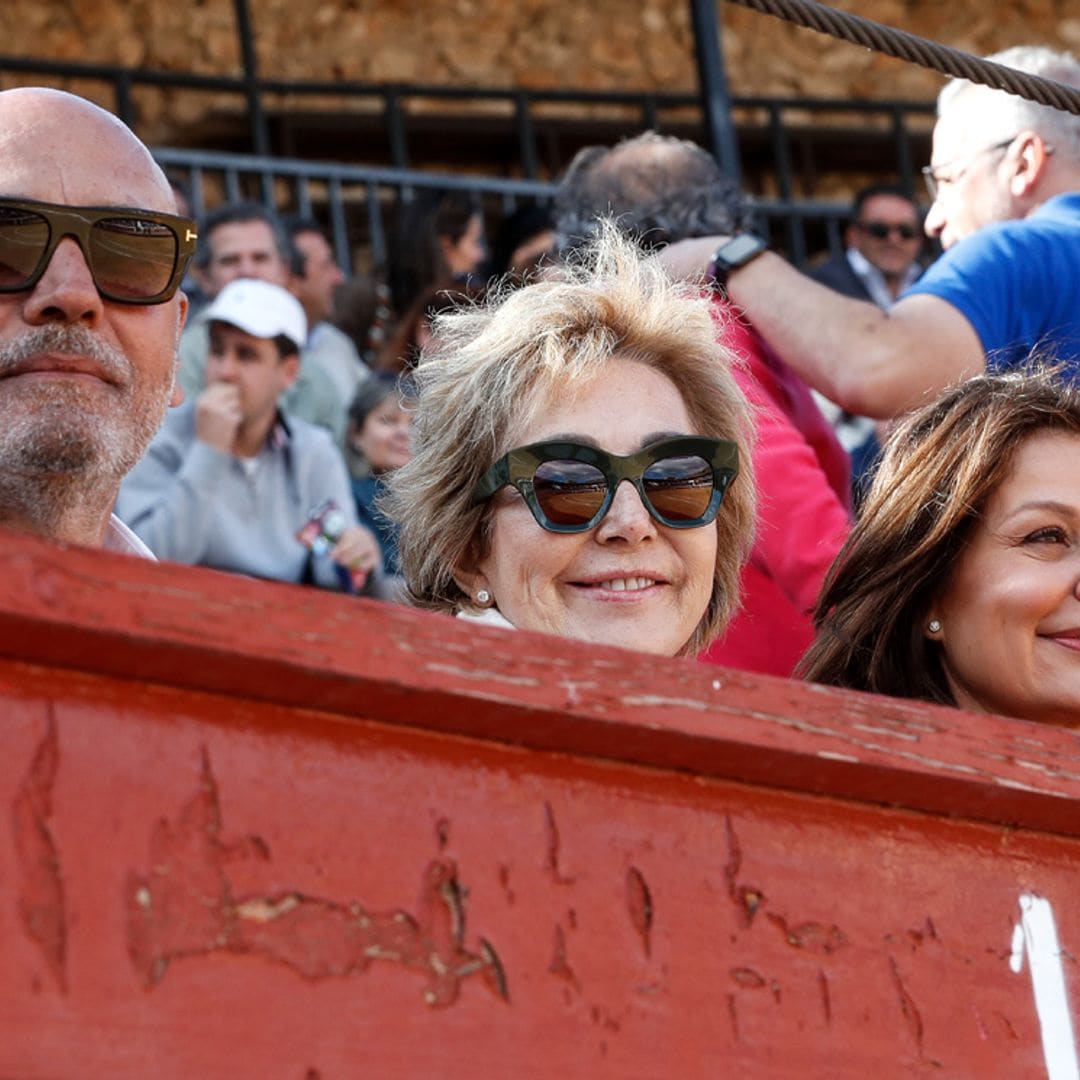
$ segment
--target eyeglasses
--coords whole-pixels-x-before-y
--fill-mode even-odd
[[[916,226],[908,223],[899,223],[895,224],[875,221],[856,222],[856,226],[863,232],[876,239],[881,240],[887,239],[893,232],[901,239],[907,241],[914,239],[918,236],[918,230]]]
[[[632,482],[649,514],[661,524],[678,530],[704,526],[714,521],[723,498],[738,472],[738,448],[733,441],[691,436],[663,439],[636,453],[624,456],[611,454],[592,446],[566,441],[543,442],[511,450],[486,472],[474,488],[473,505],[486,501],[507,484],[519,490],[538,524],[547,531],[558,533],[584,533],[599,524],[611,506],[619,484],[626,479]]]
[[[174,295],[194,250],[197,236],[194,222],[184,217],[140,209],[65,206],[36,201],[0,198],[0,294],[30,290],[40,279],[62,239],[72,237],[80,246],[98,292],[105,299],[125,304],[144,305],[163,303]]]
[[[981,149],[971,154],[966,164],[951,175],[942,172],[948,168],[948,164],[936,166],[924,166],[921,170],[927,189],[932,201],[938,201],[942,186],[957,183],[972,166],[978,158],[988,153],[1003,150],[1012,144],[1016,139],[1015,135],[1003,141]]]

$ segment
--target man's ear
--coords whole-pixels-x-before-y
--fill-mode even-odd
[[[844,229],[843,240],[845,248],[849,248],[856,247],[856,241],[858,234],[858,228],[854,222],[850,222]]]
[[[1053,149],[1037,133],[1030,131],[1022,131],[1017,137],[1016,165],[1009,181],[1011,194],[1016,198],[1023,198],[1030,195],[1032,190],[1043,176],[1049,164]]]
[[[283,384],[282,389],[286,389],[294,384],[300,373],[301,360],[298,353],[292,353],[280,359],[280,365],[279,369],[281,373]]]
[[[178,300],[173,371],[173,386],[169,404],[172,408],[182,404],[186,397],[177,377],[180,363],[180,354],[179,349],[182,332],[186,323],[189,311],[189,299],[182,290],[177,293]]]

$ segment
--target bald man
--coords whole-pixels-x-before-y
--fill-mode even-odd
[[[115,116],[72,94],[41,88],[21,88],[0,92],[0,525],[71,543],[149,555],[149,551],[110,513],[122,478],[140,458],[174,398],[175,357],[188,303],[177,287],[196,243],[194,223],[177,215],[172,188],[144,145]]]

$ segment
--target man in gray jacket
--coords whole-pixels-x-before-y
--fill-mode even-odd
[[[378,543],[368,530],[358,525],[344,461],[327,432],[281,411],[278,400],[298,376],[300,347],[306,338],[306,319],[298,300],[279,286],[260,280],[240,279],[227,284],[206,311],[209,339],[206,387],[195,400],[171,411],[145,457],[122,485],[116,512],[160,557],[263,577],[349,589],[367,583],[372,590],[380,568]],[[336,503],[336,526],[313,551],[297,538],[312,511],[328,502]]]

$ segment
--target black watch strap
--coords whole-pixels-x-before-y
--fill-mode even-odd
[[[752,233],[743,233],[732,237],[724,241],[715,251],[707,269],[707,279],[726,299],[727,295],[727,283],[732,272],[750,262],[768,248],[766,241]]]

